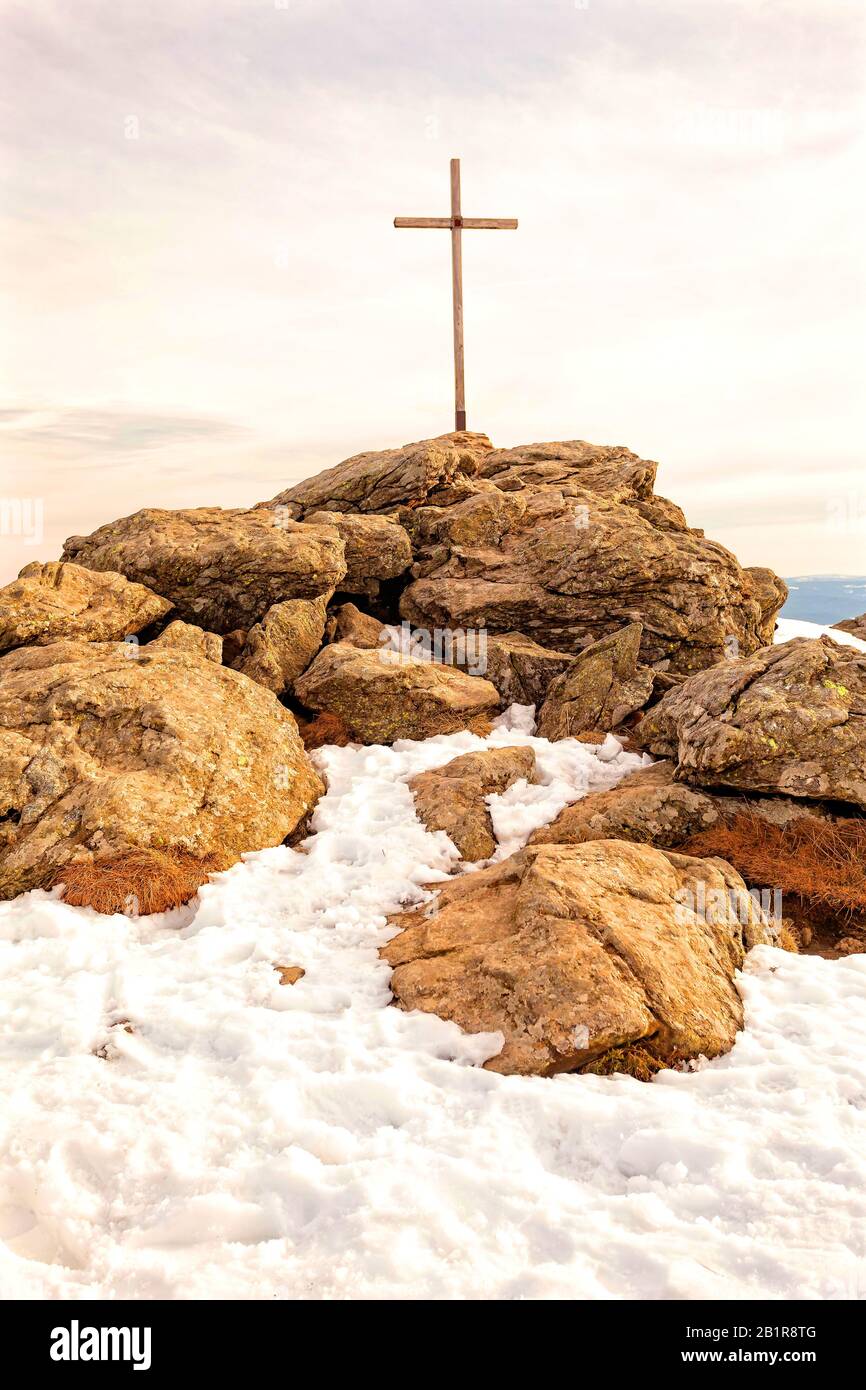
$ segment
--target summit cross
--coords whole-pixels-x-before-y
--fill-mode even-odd
[[[462,231],[475,229],[492,230],[513,230],[518,228],[518,219],[494,218],[485,219],[463,217],[461,210],[460,159],[452,159],[450,163],[451,217],[396,217],[393,224],[397,228],[426,228],[449,229],[451,233],[452,266],[453,328],[455,387],[455,431],[466,430],[464,366],[463,292],[462,283]]]

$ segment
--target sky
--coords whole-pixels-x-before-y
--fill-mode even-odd
[[[747,564],[768,564],[783,574],[866,574],[866,468],[864,464],[864,59],[866,14],[858,0],[355,0],[0,0],[3,106],[0,259],[3,308],[0,507],[0,582],[31,560],[57,558],[64,539],[144,506],[250,505],[352,454],[445,433],[453,424],[449,237],[442,231],[394,230],[394,215],[447,215],[449,157],[462,158],[464,215],[519,217],[518,231],[464,233],[467,423],[502,445],[571,438],[623,445],[660,463],[658,490]]]

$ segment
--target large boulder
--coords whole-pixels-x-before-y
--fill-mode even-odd
[[[831,815],[822,807],[782,797],[750,797],[710,792],[676,780],[674,764],[669,760],[662,760],[629,774],[610,790],[591,793],[565,807],[553,821],[533,832],[528,843],[579,844],[594,840],[620,839],[672,850],[701,833],[719,827],[737,815],[749,814],[768,824],[783,827],[802,817],[828,819]]]
[[[680,509],[652,492],[657,465],[621,448],[569,441],[483,452],[465,468],[460,487],[432,489],[424,503],[414,500],[397,513],[414,540],[416,578],[403,595],[401,614],[419,627],[483,627],[493,636],[518,629],[547,647],[572,653],[632,621],[643,622],[642,661],[681,674],[704,668],[735,648],[746,655],[772,639],[775,616],[788,590],[770,570],[744,570],[729,551],[688,526]]]
[[[413,532],[416,549],[415,579],[401,597],[401,615],[418,627],[485,628],[491,636],[518,629],[546,647],[573,652],[635,620],[643,624],[642,663],[686,674],[718,661],[733,648],[746,655],[772,640],[776,614],[787,592],[781,580],[769,584],[766,571],[754,574],[742,568],[730,551],[690,529],[656,499],[628,495],[624,484],[609,495],[589,490],[584,477],[583,485],[539,484],[496,496],[494,485],[449,507],[419,507],[405,523]]]
[[[485,677],[495,685],[505,705],[516,703],[540,706],[544,700],[552,681],[570,666],[575,654],[549,650],[520,632],[511,632],[487,639]]]
[[[145,509],[100,528],[88,536],[67,539],[63,557],[95,571],[113,570],[144,584],[174,604],[179,618],[220,634],[247,628],[262,618],[272,604],[293,598],[313,598],[332,593],[346,573],[343,541],[333,527],[301,525],[278,513],[265,510],[205,508],[182,510]]]
[[[795,797],[844,801],[866,810],[866,654],[825,637],[814,639],[800,638],[759,651],[748,658],[723,662],[694,676],[664,696],[639,724],[633,735],[644,748],[676,760],[676,778],[695,785],[733,787],[751,791],[782,793]]]
[[[389,632],[384,624],[372,616],[363,612],[350,601],[337,607],[328,617],[325,633],[328,642],[346,642],[354,646],[369,649],[377,649],[383,646],[391,645]]]
[[[225,864],[246,852],[280,844],[314,804],[323,786],[304,753],[293,716],[263,687],[193,651],[158,644],[134,649],[124,645],[67,641],[16,650],[0,659],[0,898],[51,884],[65,866],[139,850],[179,851],[203,860],[215,854]]]
[[[404,573],[412,563],[412,551],[410,539],[404,528],[391,518],[378,515],[360,515],[331,511],[317,511],[304,517],[307,524],[333,527],[344,543],[347,572],[339,585],[342,592],[374,596],[379,593],[381,582],[393,579]]]
[[[596,730],[610,732],[646,703],[653,691],[655,675],[651,669],[639,665],[642,625],[634,623],[588,646],[551,684],[539,714],[538,734],[553,741]]]
[[[33,562],[22,569],[18,578],[0,590],[0,653],[26,644],[44,645],[69,637],[89,641],[117,641],[136,634],[171,611],[172,603],[139,583],[132,583],[119,572],[98,573],[74,563],[52,562],[45,563]]]
[[[416,814],[430,831],[445,831],[465,861],[473,862],[489,858],[494,854],[497,844],[487,800],[490,795],[501,793],[522,778],[533,783],[536,779],[535,755],[531,747],[511,746],[472,752],[458,756],[442,767],[417,774],[407,783],[414,796]]]
[[[260,506],[268,508],[282,507],[297,519],[320,510],[362,513],[386,512],[402,505],[415,505],[426,500],[435,491],[476,472],[480,458],[492,448],[485,435],[464,432],[440,437],[382,451],[367,452],[354,456],[327,470],[290,487]]]
[[[447,666],[413,658],[392,649],[366,650],[341,642],[325,646],[295,686],[295,694],[308,708],[337,715],[360,742],[369,744],[390,743],[400,738],[421,739],[466,728],[484,730],[499,709],[499,695],[490,683]]]
[[[425,905],[391,920],[400,931],[380,952],[394,968],[391,986],[399,1006],[437,1014],[471,1032],[502,1032],[503,1048],[484,1065],[497,1072],[547,1075],[580,1068],[614,1049],[640,1043],[662,1063],[721,1054],[731,1047],[744,1016],[733,978],[751,945],[774,941],[776,931],[746,890],[742,879],[723,861],[699,859],[620,841],[598,841],[588,844],[531,846],[503,862],[447,883],[432,908]]]
[[[310,664],[322,645],[325,627],[328,594],[314,599],[292,599],[273,605],[259,622],[250,629],[240,654],[230,662],[233,668],[278,694],[291,693],[296,680]]]

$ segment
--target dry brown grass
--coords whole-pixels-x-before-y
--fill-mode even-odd
[[[866,819],[831,822],[803,816],[781,829],[750,813],[740,813],[726,824],[698,833],[680,847],[682,852],[703,857],[718,856],[734,866],[750,887],[778,889],[803,912],[830,919],[839,924],[866,923]]]
[[[781,949],[794,953],[799,953],[800,947],[799,941],[794,927],[788,920],[783,920],[781,924],[778,944]]]
[[[299,730],[305,749],[311,751],[326,746],[345,746],[354,740],[350,731],[338,715],[323,711],[310,721],[297,720]]]
[[[640,1081],[651,1081],[655,1075],[669,1065],[656,1057],[643,1045],[636,1043],[611,1049],[599,1057],[592,1060],[580,1068],[581,1073],[603,1076],[618,1074],[627,1074]]]
[[[211,874],[227,868],[232,860],[215,854],[200,859],[182,850],[137,849],[96,860],[68,864],[56,876],[55,883],[64,885],[62,899],[72,905],[92,908],[103,914],[120,913],[131,916],[163,912],[187,902]]]

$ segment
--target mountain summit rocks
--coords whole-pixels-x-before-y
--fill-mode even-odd
[[[518,632],[547,648],[576,654],[587,644],[635,621],[642,622],[642,662],[686,675],[721,660],[733,647],[744,656],[771,641],[775,617],[787,594],[785,584],[768,569],[744,569],[730,552],[688,525],[679,507],[653,493],[657,465],[619,446],[598,446],[579,440],[495,450],[484,435],[461,433],[374,453],[361,454],[286,490],[264,506],[282,505],[298,520],[322,511],[388,515],[400,522],[411,537],[414,563],[400,606],[400,615],[419,627],[485,627],[491,636]]]
[[[248,628],[263,617],[272,604],[294,598],[309,599],[332,593],[347,572],[343,542],[332,527],[300,526],[290,519],[264,511],[204,507],[174,511],[146,509],[98,528],[91,536],[70,538],[65,545],[64,558],[95,571],[116,571],[171,601],[179,618],[222,635],[239,628]]]
[[[734,655],[747,662],[769,644],[786,586],[767,569],[744,569],[730,552],[688,525],[680,509],[654,492],[657,465],[624,448],[572,440],[497,449],[484,434],[460,432],[353,456],[250,507],[146,508],[67,541],[61,563],[28,566],[0,599],[0,844],[0,893],[49,882],[63,864],[160,849],[209,861],[278,843],[304,820],[321,786],[296,734],[295,714],[313,747],[313,728],[339,726],[345,738],[373,744],[461,731],[485,732],[502,707],[534,704],[543,737],[590,737],[640,726],[678,760],[677,779],[689,764],[680,718],[655,724],[653,704],[663,693],[672,712],[679,689]],[[419,783],[416,794],[431,824],[450,825],[468,857],[490,857],[495,847],[485,801],[496,758],[481,768],[463,766]]]
[[[463,432],[382,451],[358,454],[248,510],[207,507],[175,511],[147,509],[67,541],[64,558],[91,569],[117,572],[174,604],[176,616],[223,635],[250,630],[276,602],[352,594],[378,605],[374,617],[427,629],[483,629],[491,641],[529,643],[550,653],[549,675],[562,674],[561,659],[576,656],[592,643],[639,622],[641,627],[640,664],[676,678],[695,673],[735,652],[745,657],[772,641],[775,617],[787,594],[784,583],[768,569],[744,569],[730,552],[688,525],[679,507],[654,493],[657,465],[620,446],[600,446],[578,440],[495,449],[484,435]],[[537,659],[503,648],[496,662],[539,669]],[[517,682],[503,672],[502,688]]]

